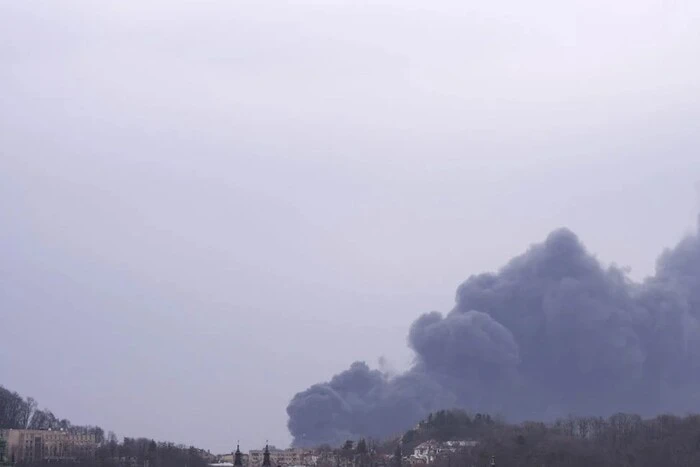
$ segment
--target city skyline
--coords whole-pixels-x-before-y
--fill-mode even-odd
[[[294,396],[362,362],[385,377],[406,374],[421,355],[407,345],[413,322],[429,312],[449,313],[455,306],[455,290],[471,276],[497,270],[560,227],[572,230],[604,269],[615,263],[639,284],[654,274],[658,255],[695,231],[699,207],[700,2],[643,0],[504,1],[498,2],[388,0],[380,3],[331,0],[325,2],[68,0],[57,3],[24,0],[0,2],[0,252],[0,383],[77,424],[98,425],[121,436],[168,440],[224,453],[237,438],[247,447],[266,439],[280,448],[292,443],[286,409]],[[308,405],[342,413],[346,406],[320,396]],[[497,354],[504,362],[516,361],[516,351]],[[485,322],[485,317],[472,312],[464,321]],[[642,354],[631,352],[624,357],[637,362]]]

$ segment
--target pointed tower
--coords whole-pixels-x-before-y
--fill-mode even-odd
[[[270,453],[268,444],[266,444],[265,449],[263,455],[263,460],[262,467],[271,467]]]
[[[242,454],[239,447],[239,445],[237,442],[237,448],[234,454],[234,466],[237,467],[241,467],[243,466],[242,459]]]

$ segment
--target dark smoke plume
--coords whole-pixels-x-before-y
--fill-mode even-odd
[[[658,260],[655,275],[641,283],[632,282],[623,270],[615,267],[603,268],[571,231],[564,229],[551,233],[545,241],[512,260],[497,273],[472,276],[457,289],[455,308],[444,316],[436,311],[422,315],[412,324],[407,341],[416,354],[415,363],[406,373],[391,377],[358,361],[328,382],[317,384],[295,395],[287,409],[290,429],[295,445],[335,444],[362,436],[383,437],[401,432],[434,410],[454,407],[505,415],[509,420],[546,419],[569,415],[608,415],[620,411],[651,415],[661,412],[682,412],[700,409],[700,241],[697,234],[685,238],[673,249],[665,251]]]

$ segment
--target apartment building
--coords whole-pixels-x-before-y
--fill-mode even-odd
[[[465,440],[441,442],[431,440],[426,442],[422,443],[415,447],[413,455],[408,459],[413,463],[418,462],[428,464],[435,462],[438,457],[442,455],[448,455],[451,453],[456,453],[462,450],[472,448],[478,445],[478,441],[472,440]]]
[[[5,441],[5,459],[13,463],[18,462],[29,463],[43,461],[56,461],[81,458],[89,458],[95,455],[97,444],[94,434],[56,430],[35,430],[13,429],[0,430],[0,435]]]

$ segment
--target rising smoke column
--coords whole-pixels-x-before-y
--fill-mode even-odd
[[[664,411],[683,412],[700,408],[700,241],[697,234],[686,238],[658,258],[655,275],[642,283],[633,283],[623,270],[615,267],[603,268],[570,230],[560,229],[506,264],[499,272],[472,276],[457,289],[455,308],[444,316],[436,311],[422,315],[412,325],[407,339],[417,358],[409,371],[393,378],[358,361],[328,382],[317,384],[295,395],[288,406],[289,426],[295,445],[338,444],[346,439],[364,436],[382,437],[397,434],[436,409],[459,407],[474,411],[500,413],[512,420],[545,419],[571,414],[608,415],[622,410],[648,415]]]

